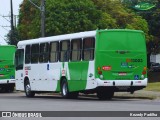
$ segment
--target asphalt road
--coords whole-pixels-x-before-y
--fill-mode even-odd
[[[12,93],[0,93],[0,111],[160,111],[160,100],[139,99],[130,99],[118,97],[114,98],[110,101],[102,101],[98,100],[95,96],[81,96],[77,99],[76,100],[70,99],[62,99],[62,97],[58,94],[50,95],[42,94],[38,94],[33,98],[26,98],[24,94],[24,93],[19,92],[16,92]],[[107,120],[104,118],[99,119],[90,117],[86,119],[96,120],[94,119],[101,120]],[[75,119],[72,117],[71,119],[67,118],[65,118],[65,120],[70,120]],[[9,120],[6,118],[0,118],[0,120]],[[55,120],[59,120],[60,119],[59,117]],[[80,120],[84,117],[80,117],[79,120]],[[18,118],[14,118],[16,119],[15,120],[19,120]],[[114,120],[114,117],[110,119]],[[159,119],[157,118],[153,118],[157,120]],[[53,120],[56,118],[51,118]],[[135,118],[130,118],[131,120]],[[44,118],[39,119],[41,120],[42,119],[43,120]],[[64,117],[60,118],[64,119]],[[48,120],[49,118],[46,118]],[[124,120],[128,118],[123,119]],[[15,119],[11,119],[12,120],[14,120]]]

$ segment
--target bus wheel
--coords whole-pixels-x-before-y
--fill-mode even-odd
[[[111,100],[114,95],[114,91],[109,91],[111,90],[106,91],[101,90],[97,91],[97,97],[101,100]]]
[[[25,87],[25,93],[27,97],[34,97],[35,96],[35,92],[31,91],[31,87],[29,82],[28,79],[25,83],[24,89]]]
[[[68,85],[66,80],[63,80],[61,84],[61,93],[63,98],[68,98],[69,94]]]
[[[65,98],[76,99],[78,96],[78,92],[69,92],[68,85],[67,81],[65,80],[63,80],[61,84],[61,93],[63,98]]]
[[[0,89],[0,93],[6,92],[5,91],[4,86],[1,86]]]
[[[10,91],[10,86],[9,85],[5,85],[3,86],[3,90],[5,93],[9,93]]]

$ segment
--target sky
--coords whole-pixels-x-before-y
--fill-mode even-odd
[[[11,28],[10,29],[10,24],[9,20],[10,22],[10,17],[5,17],[5,18],[1,16],[10,16],[11,11],[10,8],[10,0],[0,0],[0,45],[4,45],[7,44],[5,41],[7,33],[8,33]],[[22,2],[24,0],[12,0],[13,4],[13,13],[14,15],[18,15],[19,13],[19,6]],[[4,27],[4,28],[1,26],[7,26],[9,27]],[[18,17],[15,19],[18,20]]]

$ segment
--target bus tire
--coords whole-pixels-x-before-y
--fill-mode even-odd
[[[35,96],[35,92],[31,91],[31,87],[29,81],[30,80],[26,80],[24,86],[26,97],[34,97]]]
[[[74,99],[76,99],[78,96],[78,92],[69,92],[67,80],[63,80],[61,84],[61,94],[63,98]]]
[[[61,87],[61,94],[63,98],[68,98],[69,94],[69,92],[67,80],[63,79],[65,80],[62,80]]]
[[[6,92],[5,91],[4,86],[1,86],[0,89],[0,93]]]
[[[114,95],[114,91],[109,91],[111,90],[106,91],[101,90],[97,91],[97,97],[101,100],[111,100]]]

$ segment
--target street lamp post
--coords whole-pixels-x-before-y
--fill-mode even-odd
[[[35,4],[35,3],[30,0],[29,0],[30,2],[31,3],[41,11],[41,37],[45,37],[45,0],[41,0],[41,6],[40,7]]]
[[[14,31],[13,20],[13,7],[12,0],[10,0],[11,8],[11,26],[10,39],[10,43],[12,46],[13,42],[13,35]]]
[[[41,0],[41,33],[42,37],[45,37],[45,0]]]

